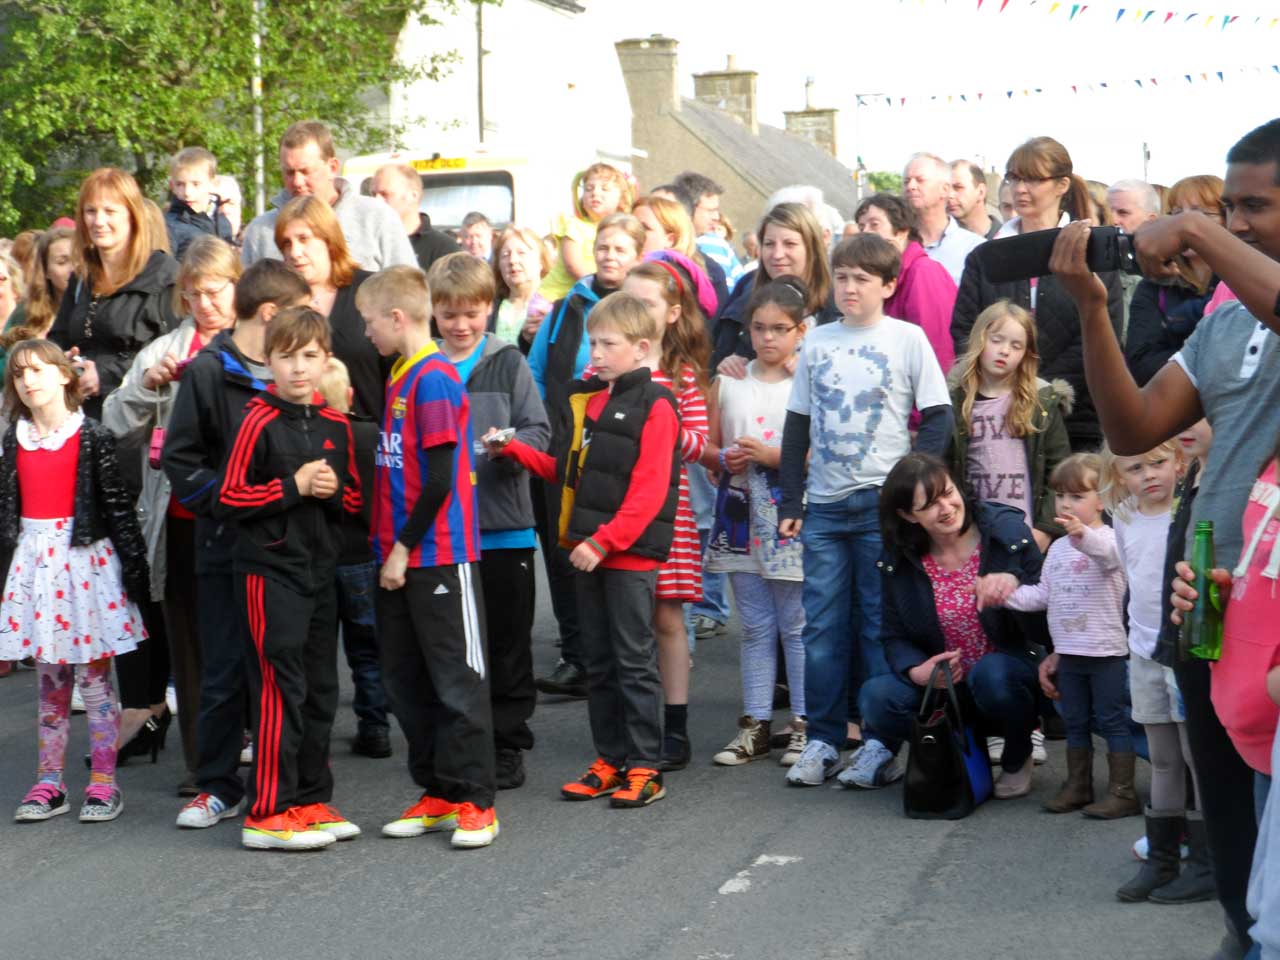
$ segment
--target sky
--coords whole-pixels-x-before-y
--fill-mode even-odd
[[[1150,150],[1147,178],[1167,185],[1188,174],[1224,172],[1226,150],[1245,132],[1280,114],[1280,24],[1280,2],[1256,0],[1196,0],[1165,0],[1144,23],[1149,8],[1115,0],[1080,4],[1030,0],[984,0],[686,0],[584,0],[593,17],[610,12],[618,39],[659,33],[679,39],[679,67],[687,96],[692,96],[692,73],[721,70],[732,52],[739,68],[757,70],[758,118],[783,127],[782,111],[804,108],[806,78],[813,77],[813,106],[838,108],[838,151],[850,166],[860,154],[869,169],[900,169],[911,153],[927,150],[948,158],[969,157],[1001,172],[1010,150],[1032,135],[1051,135],[1068,147],[1078,174],[1107,182],[1144,175],[1143,144]],[[1222,29],[1223,15],[1238,18]]]

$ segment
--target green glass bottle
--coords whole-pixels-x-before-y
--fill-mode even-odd
[[[1212,521],[1196,521],[1191,563],[1196,578],[1195,587],[1199,594],[1192,611],[1184,613],[1180,646],[1184,655],[1214,661],[1221,659],[1223,634],[1222,604],[1218,584],[1208,578],[1208,574],[1215,564]]]

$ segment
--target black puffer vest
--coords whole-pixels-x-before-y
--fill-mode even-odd
[[[561,540],[570,544],[591,538],[599,527],[613,519],[624,500],[634,470],[639,460],[641,434],[654,403],[668,402],[679,417],[675,398],[668,389],[652,381],[647,368],[629,372],[615,381],[609,398],[596,421],[586,419],[586,408],[591,397],[609,386],[598,378],[570,384],[567,403],[558,406],[552,444],[558,455],[557,470],[562,482]],[[626,552],[665,563],[671,548],[678,502],[681,464],[678,433],[673,451],[668,493],[660,512]]]

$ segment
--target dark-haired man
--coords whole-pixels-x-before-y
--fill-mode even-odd
[[[990,240],[1003,224],[1001,219],[991,216],[987,208],[987,183],[982,170],[976,163],[968,160],[956,160],[951,165],[951,191],[946,203],[946,210],[963,228]]]

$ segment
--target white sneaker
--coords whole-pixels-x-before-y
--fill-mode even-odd
[[[74,684],[72,691],[70,709],[72,714],[82,714],[86,712],[86,707],[78,684]]]
[[[787,772],[786,779],[788,784],[802,786],[818,786],[834,774],[839,762],[839,752],[831,745],[819,740],[809,740],[800,755]]]
[[[243,822],[241,840],[243,846],[250,849],[275,849],[289,851],[303,851],[323,848],[338,841],[332,833],[311,827],[299,818],[295,808],[259,821],[248,817]]]
[[[807,721],[799,717],[793,717],[791,721],[792,731],[784,751],[779,760],[780,766],[791,767],[799,760],[807,744]]]
[[[1047,754],[1045,746],[1045,735],[1041,729],[1034,729],[1031,734],[1032,748],[1031,757],[1035,765],[1041,765],[1047,762]]]
[[[233,806],[229,807],[218,797],[210,793],[202,793],[182,807],[175,824],[180,828],[189,829],[201,829],[211,827],[224,820],[238,816],[241,811],[243,800]]]
[[[1000,762],[1004,748],[1004,738],[1000,737],[987,737],[986,740],[989,758],[992,764],[997,764]]]
[[[868,739],[865,744],[851,755],[843,771],[839,774],[838,781],[842,786],[849,788],[874,789],[886,786],[901,779],[905,773],[893,753],[881,742],[876,739]]]
[[[172,680],[166,687],[166,704],[171,714],[177,715],[178,711],[178,706],[176,692],[176,688]]]
[[[254,745],[252,740],[247,740],[243,745],[239,757],[239,765],[244,766],[252,766],[254,758]]]

